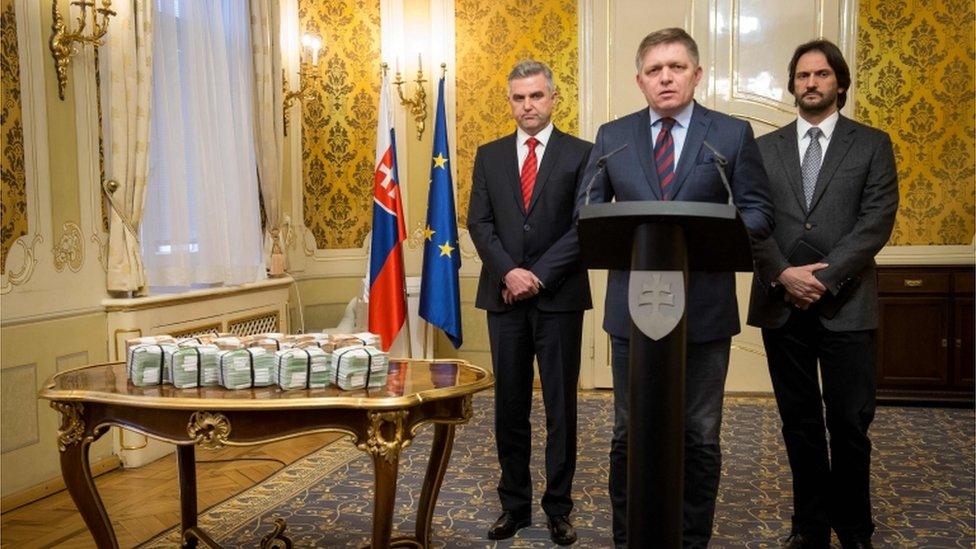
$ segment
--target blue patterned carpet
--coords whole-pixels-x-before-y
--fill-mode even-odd
[[[974,410],[880,407],[871,429],[875,447],[872,485],[877,529],[874,540],[877,547],[918,548],[974,548]],[[367,544],[372,504],[372,472],[370,460],[345,439],[318,451],[276,473],[269,480],[204,512],[199,523],[227,547],[255,547],[276,516],[285,518],[295,547],[346,547]],[[727,397],[722,437],[725,457],[712,548],[774,548],[789,531],[790,477],[773,399]],[[475,397],[473,421],[458,428],[453,454],[434,518],[435,547],[551,547],[541,507],[537,509],[533,527],[521,530],[514,539],[496,543],[484,539],[484,533],[500,512],[495,489],[498,475],[493,443],[491,394]],[[610,547],[609,501],[606,486],[612,402],[609,392],[586,392],[580,397],[580,454],[574,488],[576,507],[572,517],[580,537],[578,548]],[[425,427],[402,456],[394,530],[403,534],[411,531],[433,430]],[[533,459],[536,494],[540,494],[544,483],[541,433],[534,438]],[[147,543],[143,547],[173,547],[179,538],[174,528]],[[534,425],[544,426],[540,399],[536,395]]]

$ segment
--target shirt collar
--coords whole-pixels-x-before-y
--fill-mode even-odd
[[[839,118],[839,111],[836,111],[819,123],[817,126],[821,131],[825,139],[829,141],[835,128]],[[799,141],[805,138],[808,131],[813,125],[802,117],[797,117],[797,134]]]
[[[695,103],[693,100],[681,111],[676,115],[671,118],[675,119],[677,125],[683,128],[689,127],[693,112]],[[663,117],[656,113],[653,109],[649,107],[650,115],[650,122],[652,126]]]
[[[546,127],[537,133],[534,137],[538,140],[540,145],[544,147],[546,146],[554,129],[554,125],[551,121]],[[516,138],[518,146],[523,146],[528,138],[532,137],[520,128],[517,128],[517,134]]]

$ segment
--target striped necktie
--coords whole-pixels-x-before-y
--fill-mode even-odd
[[[536,138],[531,137],[524,142],[528,148],[528,154],[522,166],[520,178],[521,184],[521,188],[524,206],[527,212],[529,207],[536,179],[538,166],[537,158],[535,152],[535,147],[540,143]]]
[[[656,139],[654,149],[654,157],[663,200],[670,200],[669,188],[674,178],[675,152],[674,142],[671,130],[675,123],[673,118],[668,117],[660,119],[661,127]]]

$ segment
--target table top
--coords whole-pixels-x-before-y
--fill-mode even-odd
[[[237,390],[229,390],[219,386],[179,389],[171,385],[139,387],[132,384],[126,376],[124,362],[97,364],[61,372],[50,378],[39,393],[39,398],[58,401],[93,402],[155,409],[268,410],[324,408],[400,409],[426,401],[453,398],[474,393],[492,387],[493,376],[485,369],[457,359],[431,360],[407,359],[390,359],[386,385],[374,388],[345,391],[333,386],[325,388],[284,390],[276,386]]]

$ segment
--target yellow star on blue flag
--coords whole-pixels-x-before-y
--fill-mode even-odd
[[[462,343],[462,336],[460,312],[459,283],[460,254],[455,253],[458,240],[458,234],[453,183],[449,166],[449,148],[447,139],[444,91],[444,77],[438,84],[438,97],[435,117],[433,147],[427,220],[425,231],[424,251],[419,309],[420,316],[436,327],[442,330],[457,349]],[[438,244],[431,237],[438,234]]]

